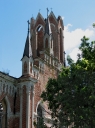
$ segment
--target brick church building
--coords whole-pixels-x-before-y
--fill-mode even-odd
[[[48,78],[52,78],[50,77],[56,78],[61,69],[62,65],[63,67],[65,63],[64,50],[64,38],[63,34],[64,28],[63,22],[61,16],[57,16],[59,17],[57,19],[52,11],[51,11],[49,15],[47,10],[47,17],[45,20],[43,17],[39,12],[36,19],[32,17],[29,24],[29,21],[28,24],[28,30],[23,54],[21,59],[22,63],[22,73],[20,77],[16,78],[5,73],[1,72],[0,73],[0,128],[34,128],[33,122],[35,121],[39,123],[39,119],[43,116],[44,120],[48,127],[50,126],[52,122],[50,118],[50,116],[47,109],[47,105],[43,103],[40,97],[41,94],[43,90],[44,90],[48,80]]]

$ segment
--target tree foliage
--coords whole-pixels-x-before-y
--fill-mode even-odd
[[[89,44],[89,39],[84,36],[81,40],[82,42],[79,48],[81,50],[81,54],[78,54],[78,58],[76,62],[76,64],[68,55],[68,60],[69,66],[65,68],[63,67],[61,72],[57,79],[53,79],[51,78],[49,79],[46,87],[46,91],[43,92],[41,96],[42,97],[44,101],[48,101],[49,107],[52,113],[51,115],[54,121],[53,125],[59,128],[60,128],[63,126],[68,127],[70,124],[72,128],[95,128],[95,43],[94,41],[90,43]]]
[[[34,127],[37,128],[47,128],[46,124],[44,123],[44,119],[43,118],[39,118],[41,119],[37,122],[34,121]]]
[[[95,27],[95,23],[93,23],[92,26]]]

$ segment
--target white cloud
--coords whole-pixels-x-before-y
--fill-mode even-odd
[[[74,48],[69,54],[71,58],[75,61],[77,60],[77,54],[82,52],[77,48]]]
[[[64,43],[65,51],[68,51],[67,55],[68,53],[70,55],[72,59],[76,60],[77,56],[76,58],[78,51],[78,47],[81,42],[81,38],[85,35],[87,37],[91,39],[93,39],[93,36],[95,36],[95,30],[91,28],[88,28],[84,30],[80,28],[78,28],[72,31],[68,30],[70,29],[68,28],[73,26],[71,24],[67,24],[69,25],[65,26],[64,33]]]

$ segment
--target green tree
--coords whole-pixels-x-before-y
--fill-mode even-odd
[[[44,123],[44,119],[42,118],[40,118],[39,122],[35,122],[34,120],[34,124],[35,128],[47,128],[46,124]]]
[[[81,54],[78,54],[78,58],[75,64],[69,55],[69,58],[68,56],[69,67],[65,68],[63,67],[62,71],[56,80],[51,78],[49,79],[46,87],[46,91],[43,92],[41,96],[42,97],[44,101],[48,101],[49,107],[52,113],[51,115],[54,121],[53,120],[53,125],[59,128],[60,128],[63,126],[67,127],[72,124],[72,128],[95,128],[95,43],[94,41],[90,43],[88,41],[90,40],[84,36],[81,40],[82,42],[79,48],[81,50]]]
[[[92,26],[95,27],[95,23],[93,23]]]

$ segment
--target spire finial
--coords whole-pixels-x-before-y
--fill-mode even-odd
[[[30,23],[28,19],[27,24],[28,22],[28,33],[29,31],[29,27]]]
[[[52,12],[52,7],[51,10]]]
[[[47,18],[48,16],[49,9],[47,7]]]
[[[39,14],[41,10],[42,9],[39,9]]]
[[[27,24],[28,22],[28,31],[26,41],[24,50],[23,57],[25,56],[29,57],[28,58],[32,56],[32,51],[30,38],[29,29],[30,25],[29,27],[30,23],[28,19]]]

